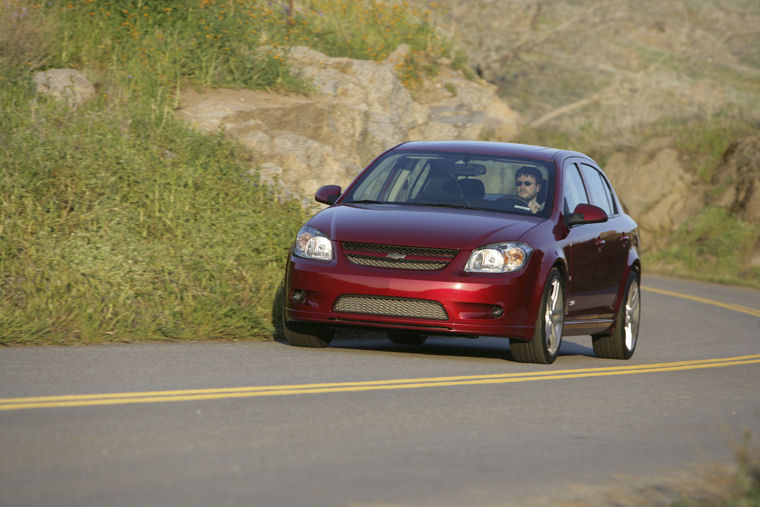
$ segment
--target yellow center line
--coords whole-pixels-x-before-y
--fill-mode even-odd
[[[646,286],[641,286],[642,290],[661,294],[711,305],[720,307],[747,314],[757,317],[760,317],[760,310],[735,304],[724,303],[717,301],[687,294],[660,289]]]
[[[544,380],[554,380],[692,370],[753,364],[760,364],[760,354],[727,358],[672,362],[646,365],[638,365],[531,372],[443,377],[398,379],[386,380],[245,387],[117,393],[27,397],[19,398],[0,398],[0,410],[15,410],[37,408],[98,406],[143,403],[159,403],[184,401],[274,396],[401,389],[511,383]]]

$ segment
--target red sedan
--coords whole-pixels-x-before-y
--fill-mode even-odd
[[[578,152],[518,144],[459,141],[402,143],[379,156],[344,190],[332,184],[318,189],[315,200],[331,205],[311,218],[297,234],[287,265],[283,317],[284,336],[294,346],[327,347],[337,326],[382,328],[395,343],[422,344],[428,335],[508,337],[513,358],[525,362],[552,363],[557,357],[563,335],[591,335],[597,357],[630,359],[636,346],[640,317],[640,266],[638,225],[625,213],[605,174],[592,159]]]

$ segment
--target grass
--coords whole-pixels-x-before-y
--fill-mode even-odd
[[[760,445],[755,437],[749,431],[745,431],[741,442],[734,445],[735,449],[735,466],[733,472],[726,470],[713,470],[711,474],[702,478],[702,483],[684,484],[681,489],[691,490],[682,494],[677,500],[671,503],[671,507],[706,507],[710,506],[741,507],[755,507],[760,505]]]
[[[305,213],[296,205],[277,202],[272,189],[258,184],[255,176],[247,175],[246,154],[220,136],[201,136],[169,118],[153,117],[151,109],[104,112],[99,103],[75,112],[40,99],[14,115],[3,112],[0,131],[5,147],[0,153],[0,200],[2,211],[0,254],[0,344],[83,343],[161,339],[235,339],[268,336],[272,329],[269,316],[289,244]]]
[[[747,264],[760,232],[760,225],[746,222],[731,215],[723,208],[707,205],[701,212],[682,225],[671,237],[668,246],[661,250],[647,254],[645,261],[651,264],[654,271],[664,274],[713,282],[729,283],[760,288],[760,266],[752,266]]]
[[[432,61],[444,54],[425,12],[399,3],[310,1],[301,3],[246,0],[151,1],[139,0],[74,0],[67,2],[1,1],[0,6],[0,344],[93,343],[108,341],[237,339],[270,338],[273,332],[272,311],[290,242],[306,215],[300,205],[283,199],[251,173],[252,156],[220,135],[201,135],[178,122],[171,113],[184,86],[215,86],[309,92],[286,62],[289,44],[306,44],[332,55],[382,59],[401,42]],[[83,70],[96,86],[96,97],[77,109],[34,94],[30,78],[37,70],[69,67]]]

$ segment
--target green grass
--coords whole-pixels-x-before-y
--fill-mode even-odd
[[[0,343],[81,343],[162,339],[246,338],[268,336],[272,329],[270,318],[274,295],[281,280],[287,249],[305,214],[297,205],[279,202],[268,187],[257,184],[257,177],[247,175],[246,154],[220,136],[200,136],[172,119],[152,117],[150,108],[104,112],[100,103],[74,112],[40,99],[9,114],[3,106],[0,131],[5,147],[0,153],[0,190],[2,241],[0,245]]]
[[[760,288],[760,267],[747,264],[760,233],[760,225],[746,222],[732,216],[723,208],[708,205],[701,212],[685,223],[673,234],[666,249],[645,254],[644,263],[650,266],[651,271],[669,275],[700,279],[706,281],[736,284]]]

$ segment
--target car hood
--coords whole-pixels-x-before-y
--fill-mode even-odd
[[[333,240],[441,248],[472,249],[491,243],[518,239],[526,232],[544,220],[542,218],[479,210],[387,204],[346,204],[331,207],[322,211],[310,220],[309,225],[322,231]]]

